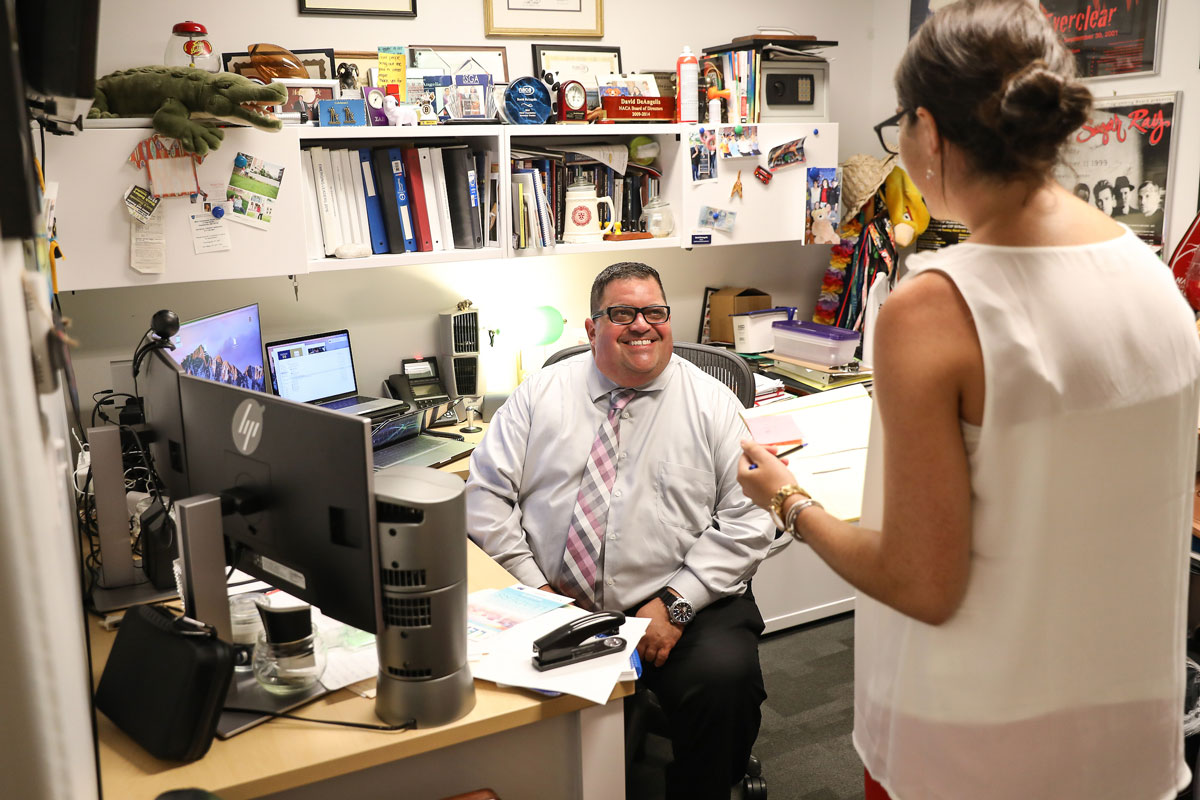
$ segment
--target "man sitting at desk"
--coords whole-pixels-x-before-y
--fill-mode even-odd
[[[717,380],[674,354],[669,309],[658,273],[643,263],[612,264],[597,276],[591,290],[591,318],[585,323],[592,350],[543,369],[521,385],[498,411],[472,457],[466,497],[469,536],[524,584],[570,595],[584,608],[622,611],[652,620],[638,648],[644,663],[643,681],[658,697],[670,721],[675,760],[668,772],[668,797],[727,797],[730,786],[741,779],[762,718],[759,707],[766,696],[756,647],[764,622],[746,586],[774,537],[770,519],[744,496],[735,477],[744,432],[736,396]]]

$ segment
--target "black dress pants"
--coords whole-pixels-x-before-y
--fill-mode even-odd
[[[661,668],[645,663],[641,680],[657,697],[668,719],[674,759],[666,774],[667,798],[717,798],[727,800],[732,786],[742,778],[761,723],[760,707],[766,696],[758,654],[758,639],[764,628],[764,622],[749,590],[743,596],[723,598],[697,613]]]

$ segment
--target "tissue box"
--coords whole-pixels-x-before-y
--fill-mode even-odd
[[[730,343],[734,343],[734,326],[730,315],[771,308],[773,304],[770,295],[757,289],[744,287],[724,287],[709,295],[709,331],[710,341]]]

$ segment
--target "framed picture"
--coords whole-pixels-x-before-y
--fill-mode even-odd
[[[1159,68],[1160,36],[1165,0],[1139,0],[1135,3],[1112,3],[1102,7],[1091,0],[1041,0],[1040,7],[1075,57],[1079,77],[1090,78],[1157,74]]]
[[[703,298],[697,342],[702,344],[710,342],[710,297],[719,290],[714,287],[705,287],[703,291]]]
[[[599,107],[599,87],[601,80],[615,73],[620,75],[622,62],[620,48],[613,46],[547,45],[532,44],[532,62],[536,76],[540,76],[547,72],[555,73],[560,81],[577,80],[585,87],[589,107]]]
[[[603,37],[603,0],[484,0],[485,36],[560,36]]]
[[[1096,99],[1090,119],[1069,138],[1063,153],[1063,163],[1054,173],[1059,183],[1128,227],[1158,253],[1164,254],[1165,226],[1173,179],[1173,154],[1179,97],[1178,92]]]
[[[335,78],[333,49],[306,49],[289,51],[298,57],[308,72],[310,78],[328,80]],[[254,67],[248,52],[230,52],[222,54],[223,69],[251,79],[266,82],[258,73]]]
[[[327,14],[373,16],[417,17],[416,0],[299,0],[299,11],[303,14]]]
[[[505,83],[509,82],[506,46],[448,46],[415,44],[409,45],[410,63],[411,67],[419,69],[438,70],[438,74],[450,75],[457,74],[472,60],[491,75],[494,83]]]
[[[280,108],[280,112],[304,112],[309,119],[314,119],[318,103],[323,100],[331,100],[338,99],[338,81],[334,80],[302,79],[279,79],[273,82],[285,86],[288,92],[288,98]]]

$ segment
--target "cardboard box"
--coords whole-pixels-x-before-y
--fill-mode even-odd
[[[709,335],[712,342],[734,343],[734,329],[730,314],[766,309],[772,307],[772,300],[770,295],[754,288],[738,287],[723,287],[709,296]]]

